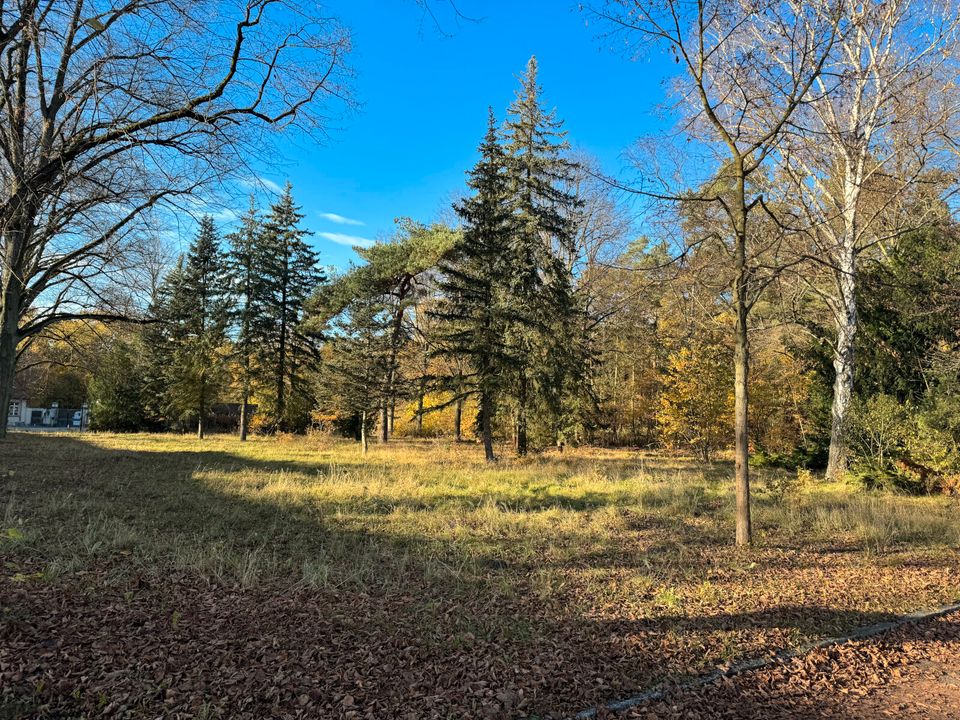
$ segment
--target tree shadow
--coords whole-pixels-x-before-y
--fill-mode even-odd
[[[322,497],[299,503],[283,493],[247,495],[208,476],[226,472],[248,484],[338,482],[344,463],[317,458],[284,462],[215,449],[118,449],[68,436],[17,435],[0,445],[0,469],[17,473],[0,484],[0,507],[23,519],[24,542],[0,552],[24,574],[48,572],[49,589],[0,581],[0,604],[21,607],[25,618],[0,630],[0,655],[16,652],[36,660],[17,686],[29,693],[50,673],[73,678],[78,663],[104,667],[103,657],[82,649],[91,642],[89,624],[108,626],[116,647],[108,671],[137,666],[150,652],[204,658],[202,668],[235,667],[244,680],[221,690],[206,689],[201,696],[223,710],[223,717],[314,709],[311,716],[346,717],[354,705],[382,717],[517,717],[554,712],[563,714],[641,690],[663,680],[705,671],[723,662],[788,647],[798,640],[886,620],[887,614],[785,602],[768,609],[690,614],[667,607],[651,618],[601,613],[576,588],[544,586],[540,574],[573,567],[622,571],[641,566],[639,557],[616,536],[595,538],[589,548],[575,527],[558,527],[526,548],[509,536],[479,547],[470,537],[432,538],[416,525],[392,526],[388,516],[451,508],[468,511],[489,503],[494,511],[524,514],[566,509],[588,521],[591,512],[626,507],[637,500],[617,491],[570,494],[553,487],[534,488],[524,500],[493,491],[480,500],[444,492],[428,498]],[[679,517],[626,517],[662,539],[645,550],[652,562],[686,562],[669,552],[673,541],[716,547],[721,541]],[[287,673],[305,662],[324,703],[335,697],[337,706],[301,704],[302,692],[277,699],[254,671],[272,663]],[[59,628],[70,647],[51,660],[46,644],[56,602],[68,604]],[[697,503],[665,484],[644,501],[650,507],[696,508]],[[165,708],[163,695],[156,701],[155,681],[137,676],[126,680],[154,714]],[[77,685],[47,686],[51,707],[69,706]],[[627,478],[636,466],[611,460],[604,471]],[[390,474],[389,457],[374,457],[365,462],[372,472]],[[249,649],[265,636],[278,644],[258,654]],[[691,566],[708,569],[711,559],[690,558]],[[146,625],[161,639],[147,649]],[[188,616],[184,631],[171,619],[177,612]],[[386,668],[395,668],[404,681],[391,684]],[[548,552],[558,544],[571,550],[558,558]],[[570,460],[570,473],[582,472],[584,462]],[[338,648],[333,654],[316,654],[313,648]]]

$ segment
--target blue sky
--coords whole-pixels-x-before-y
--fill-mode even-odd
[[[587,17],[564,2],[521,0],[457,0],[459,11],[479,21],[458,21],[441,5],[437,8],[442,34],[413,0],[338,0],[330,6],[352,32],[354,51],[350,61],[356,74],[353,89],[359,108],[339,120],[326,145],[291,140],[280,144],[281,160],[255,169],[267,181],[280,185],[290,179],[324,265],[345,266],[354,255],[348,245],[351,237],[373,240],[391,233],[395,216],[409,216],[426,223],[435,219],[464,188],[464,173],[476,162],[476,147],[484,131],[488,104],[501,119],[517,85],[517,78],[531,55],[537,55],[545,98],[567,125],[570,143],[597,156],[607,172],[617,173],[623,166],[622,152],[638,137],[656,130],[658,122],[653,110],[664,98],[663,78],[673,68],[661,55],[632,62],[609,48],[611,41],[598,37],[601,28],[586,25]]]

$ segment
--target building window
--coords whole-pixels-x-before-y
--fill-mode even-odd
[[[18,417],[20,413],[20,400],[14,400],[10,402],[8,413],[8,417]]]

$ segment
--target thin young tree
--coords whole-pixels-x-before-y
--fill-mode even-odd
[[[737,545],[752,543],[749,472],[749,428],[750,312],[766,281],[757,278],[772,265],[768,246],[757,252],[753,227],[757,214],[765,212],[762,178],[781,145],[786,125],[806,101],[830,54],[838,34],[838,10],[830,3],[785,2],[781,3],[717,0],[689,3],[678,0],[661,0],[651,3],[634,0],[610,0],[592,11],[613,27],[634,54],[652,46],[666,49],[679,69],[675,86],[683,136],[695,141],[683,153],[702,148],[713,155],[706,163],[712,181],[702,179],[691,186],[689,175],[657,178],[657,182],[640,188],[639,192],[668,204],[698,203],[713,207],[716,224],[711,234],[727,247],[732,278],[730,289],[735,315],[734,430]]]

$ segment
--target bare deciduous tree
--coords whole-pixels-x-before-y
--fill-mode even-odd
[[[246,160],[269,147],[269,129],[294,127],[302,131],[322,131],[329,118],[327,112],[343,100],[348,35],[317,6],[300,5],[293,0],[124,0],[113,4],[84,0],[13,0],[0,5],[0,269],[0,408],[8,406],[18,345],[53,324],[66,319],[116,319],[128,316],[127,307],[117,307],[114,287],[137,269],[143,248],[139,238],[156,231],[157,213],[246,167]]]
[[[757,275],[769,267],[769,247],[757,252],[753,217],[764,212],[763,178],[779,148],[787,124],[807,98],[830,53],[837,34],[838,11],[828,2],[813,4],[799,0],[700,0],[694,3],[677,0],[610,0],[592,12],[613,25],[633,52],[648,46],[663,48],[672,55],[680,71],[675,86],[682,134],[691,140],[693,151],[701,147],[712,154],[705,162],[708,177],[692,183],[689,175],[661,179],[658,185],[636,190],[670,204],[693,203],[705,206],[716,222],[714,234],[729,251],[730,292],[735,313],[735,400],[734,423],[737,511],[736,541],[739,546],[752,542],[749,475],[748,380],[750,363],[749,314],[765,281]]]

